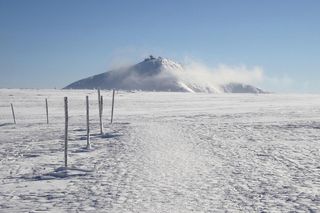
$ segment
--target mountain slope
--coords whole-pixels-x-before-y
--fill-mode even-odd
[[[211,83],[200,81],[195,81],[192,77],[188,76],[182,65],[171,60],[159,57],[157,58],[151,56],[143,61],[135,65],[125,68],[110,71],[87,78],[75,82],[65,87],[64,89],[93,89],[97,88],[106,89],[134,90],[153,91],[162,91],[185,92],[196,92],[219,93],[227,92],[228,93],[240,92],[255,93],[262,93],[263,91],[252,86],[234,83],[232,84],[222,86]]]
[[[250,85],[239,83],[228,83],[230,84],[222,85],[222,87],[225,93],[257,93],[255,94],[262,93],[266,93],[266,92],[256,87]]]

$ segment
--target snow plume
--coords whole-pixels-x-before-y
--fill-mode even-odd
[[[196,81],[197,83],[208,84],[222,85],[230,83],[240,83],[245,84],[260,83],[264,78],[263,69],[257,66],[250,68],[244,65],[238,66],[231,66],[223,64],[213,68],[210,68],[202,63],[192,61],[184,65],[185,74],[190,81]]]
[[[256,88],[246,84],[260,82],[263,78],[263,73],[262,69],[258,67],[248,68],[245,66],[233,67],[235,66],[220,65],[215,68],[210,68],[200,63],[189,60],[184,66],[169,59],[158,57],[150,56],[139,63],[125,68],[113,70],[80,80],[69,85],[65,88],[80,89],[90,89],[95,88],[110,89],[115,88],[125,90],[161,91],[192,92],[220,93],[229,92],[236,92],[257,93],[264,92]]]

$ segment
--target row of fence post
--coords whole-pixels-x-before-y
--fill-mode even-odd
[[[68,124],[69,120],[68,111],[68,98],[64,96],[64,103],[65,121],[65,125],[64,146],[64,165],[66,169],[68,165]],[[91,148],[90,137],[90,124],[89,103],[89,96],[86,96],[86,123],[87,139],[87,143],[86,148],[89,149]],[[98,102],[99,116],[99,120],[100,134],[103,135],[103,121],[102,117],[103,113],[103,97],[100,93],[100,89],[98,89]],[[110,123],[112,124],[113,122],[114,106],[115,90],[113,88],[112,96],[111,117]],[[46,97],[45,101],[46,113],[46,119],[48,125],[49,123],[49,118],[48,101]],[[13,105],[11,102],[11,108],[14,124],[16,124],[16,119]]]
[[[100,134],[103,134],[103,121],[102,117],[103,113],[103,96],[100,95],[100,89],[98,89],[98,101],[99,107],[98,105],[99,113],[99,118]],[[113,123],[114,102],[115,91],[114,89],[112,95],[112,99],[111,116],[110,123]],[[46,97],[45,99],[46,117],[46,123],[49,124],[49,110],[48,101]],[[13,104],[11,102],[10,106],[11,106],[12,115],[13,119],[13,123],[16,124],[16,118]],[[89,112],[87,110],[87,116],[89,116]],[[89,105],[86,107],[89,108]],[[89,100],[88,101],[89,103]]]
[[[64,97],[65,120],[65,140],[64,147],[64,165],[66,169],[68,165],[68,98]],[[86,96],[86,117],[87,143],[86,148],[89,149],[91,148],[90,137],[90,124],[89,119],[90,121],[89,108],[89,98],[90,97]],[[103,121],[102,117],[103,111],[103,97],[100,93],[100,89],[98,89],[98,102],[99,118],[100,134],[103,135]],[[113,121],[114,103],[115,91],[113,88],[112,99],[111,119],[111,124]]]
[[[48,106],[48,102],[46,97],[45,101],[46,113],[46,119],[48,125],[49,123],[49,117]],[[16,124],[16,120],[14,108],[12,103],[10,104],[11,106],[11,108],[13,119],[14,124]]]

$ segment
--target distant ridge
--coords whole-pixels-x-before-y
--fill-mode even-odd
[[[183,78],[186,73],[182,65],[171,60],[160,57],[156,58],[151,55],[138,64],[125,68],[109,71],[74,82],[64,88],[65,89],[93,89],[97,88],[106,89],[132,90],[153,91],[191,92],[196,93],[198,92],[215,93],[266,93],[262,90],[250,85],[235,83],[231,83],[224,85],[218,85],[199,82],[195,82],[191,79]]]

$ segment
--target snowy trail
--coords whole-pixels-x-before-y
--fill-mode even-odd
[[[118,93],[116,101],[116,121],[112,126],[105,122],[106,135],[102,137],[98,135],[96,96],[95,91],[13,90],[0,90],[1,99],[0,152],[0,212],[77,212],[215,212],[220,211],[239,212],[286,212],[291,211],[316,212],[320,211],[320,116],[320,96],[250,95],[218,95],[171,93]],[[63,95],[68,95],[70,100],[70,164],[77,169],[74,176],[59,178],[46,176],[63,164],[63,104]],[[86,94],[91,95],[92,151],[83,152],[86,143],[85,130],[84,98]],[[40,108],[43,97],[49,97],[49,111],[53,114],[49,125],[44,125],[43,112]],[[10,124],[10,111],[4,110],[7,103],[12,102],[14,98],[16,108],[18,125]],[[105,118],[109,115],[109,109],[105,108]],[[27,104],[26,112],[20,109]],[[106,107],[110,104],[106,98]],[[111,92],[104,92],[105,97]]]

